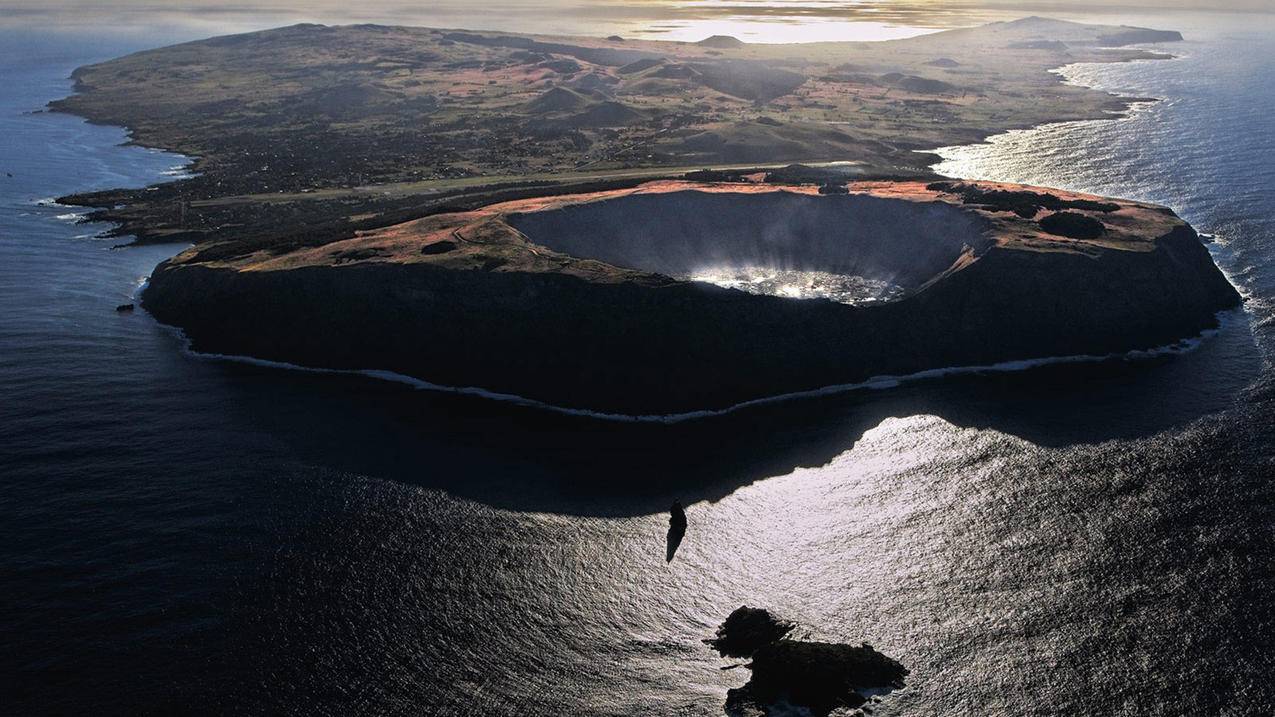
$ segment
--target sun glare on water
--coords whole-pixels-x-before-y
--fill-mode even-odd
[[[788,270],[759,267],[731,267],[701,270],[688,277],[691,281],[707,283],[726,288],[742,290],[748,293],[798,299],[826,299],[845,304],[864,304],[892,300],[904,293],[902,288],[889,282],[852,275],[818,271]]]

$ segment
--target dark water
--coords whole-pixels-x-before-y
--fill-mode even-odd
[[[117,250],[37,200],[73,190],[152,182],[181,159],[119,144],[123,132],[56,115],[24,114],[67,92],[70,68],[142,45],[4,36],[0,106],[0,713],[44,713],[719,714],[726,689],[744,681],[699,643],[732,608],[747,602],[801,621],[814,638],[869,642],[911,668],[908,688],[883,697],[876,714],[1268,714],[1275,710],[1275,566],[1275,383],[1271,363],[1275,324],[1275,37],[1267,21],[1248,19],[1181,28],[1193,37],[1177,61],[1075,69],[1075,79],[1168,99],[1123,121],[1047,128],[954,156],[966,172],[1165,201],[1217,240],[1216,258],[1250,300],[1195,351],[1175,357],[969,376],[760,408],[718,419],[667,426],[605,423],[353,377],[309,374],[198,359],[146,315],[113,311],[175,246]],[[673,563],[665,564],[666,506],[677,497],[687,505],[690,527]]]

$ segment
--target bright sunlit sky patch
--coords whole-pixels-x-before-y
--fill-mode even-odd
[[[688,0],[665,3],[657,9],[668,18],[633,30],[635,36],[663,39],[693,41],[712,35],[730,35],[748,42],[797,42],[886,40],[912,36],[946,25],[938,16],[924,17],[909,11],[900,12],[889,3],[871,0]]]

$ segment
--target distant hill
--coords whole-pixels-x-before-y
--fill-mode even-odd
[[[644,114],[624,104],[614,101],[600,102],[585,110],[569,118],[566,122],[577,127],[616,127],[632,124],[647,118]]]
[[[575,79],[568,83],[571,88],[583,92],[609,92],[618,81],[616,78],[594,72],[584,75]]]
[[[919,94],[938,94],[956,91],[955,86],[942,81],[898,73],[889,73],[879,78],[887,84],[911,92]]]
[[[664,62],[663,58],[645,58],[634,61],[618,68],[616,72],[621,75],[626,75],[639,73],[660,65]]]
[[[525,105],[526,110],[535,114],[541,114],[567,112],[582,109],[590,105],[592,101],[581,93],[562,87],[553,87]]]
[[[579,63],[571,59],[561,58],[546,61],[539,63],[538,67],[551,70],[561,74],[572,74],[581,71],[582,67]]]
[[[746,43],[732,36],[724,35],[714,35],[694,43],[698,46],[720,49],[731,49],[744,47]]]
[[[700,72],[689,66],[684,64],[667,64],[649,75],[651,77],[667,79],[697,79],[701,76]]]

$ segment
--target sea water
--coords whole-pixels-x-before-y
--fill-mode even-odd
[[[184,167],[184,158],[127,146],[123,131],[35,111],[70,91],[70,68],[144,46],[140,41],[87,42],[81,37],[7,43],[0,99],[0,685],[5,712],[80,713],[719,715],[726,691],[747,679],[700,643],[735,606],[762,606],[799,622],[813,639],[871,643],[912,670],[905,688],[882,697],[876,714],[1263,714],[1272,710],[1275,568],[1275,371],[1275,202],[1275,33],[1252,16],[1189,27],[1173,61],[1069,67],[1069,80],[1162,100],[1117,121],[1050,126],[947,154],[945,169],[962,175],[1030,181],[1167,203],[1214,239],[1215,259],[1249,300],[1188,353],[942,377],[889,388],[762,405],[720,417],[667,425],[601,421],[357,376],[317,374],[199,358],[143,312],[117,313],[154,265],[181,246],[116,249],[72,209],[42,201],[68,192],[160,181]],[[674,562],[663,559],[668,504],[684,502],[691,525]]]

